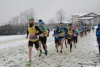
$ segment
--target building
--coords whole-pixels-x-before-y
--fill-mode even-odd
[[[100,21],[100,15],[93,13],[80,13],[72,15],[72,22],[73,24],[77,24],[81,25],[86,24],[97,25]]]

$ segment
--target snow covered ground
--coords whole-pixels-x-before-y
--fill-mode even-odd
[[[18,40],[25,37],[25,35],[16,35],[18,36],[14,35],[9,35],[11,36],[0,36],[0,43],[8,42],[13,40],[17,40],[18,38]]]
[[[27,42],[26,38],[25,40],[26,35],[14,35],[10,36],[0,36],[0,49],[5,48],[9,46],[17,46],[21,44],[21,43]],[[22,42],[22,41],[23,41],[24,42]]]
[[[48,44],[48,56],[42,55],[42,57],[38,57],[39,53],[39,52],[36,51],[34,47],[33,48],[32,65],[30,67],[100,67],[100,56],[96,55],[98,54],[98,49],[96,40],[95,33],[93,34],[92,32],[89,36],[89,33],[88,35],[81,38],[79,36],[79,40],[77,44],[77,49],[76,47],[75,49],[73,45],[73,51],[71,53],[69,50],[69,44],[67,49],[64,45],[64,49],[62,55],[61,53],[57,53],[55,49],[54,40],[52,36],[53,33],[51,31],[50,36],[49,38],[48,36],[47,46]],[[23,36],[0,36],[0,67],[27,67],[29,66],[26,66],[26,62],[28,61],[28,40],[25,39],[25,35],[21,35]],[[4,40],[1,40],[2,39]]]

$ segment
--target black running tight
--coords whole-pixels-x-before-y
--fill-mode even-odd
[[[73,39],[74,43],[77,43],[78,39],[78,37],[74,37]]]
[[[72,44],[70,44],[70,51],[72,48]]]

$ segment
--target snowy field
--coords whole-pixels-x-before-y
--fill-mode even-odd
[[[98,54],[98,49],[97,45],[98,47],[96,40],[95,33],[91,33],[90,36],[88,33],[88,35],[81,38],[79,36],[79,40],[77,44],[77,48],[74,48],[74,45],[73,47],[73,51],[71,52],[70,53],[69,46],[68,44],[68,48],[65,48],[65,43],[64,45],[64,49],[62,55],[61,53],[57,53],[55,49],[54,40],[54,38],[52,36],[53,32],[51,32],[50,35],[50,37],[48,37],[47,45],[48,47],[48,56],[43,55],[40,57],[38,57],[39,53],[39,51],[37,52],[33,46],[33,48],[32,65],[30,67],[100,67],[100,56],[96,54]],[[20,35],[16,36],[0,36],[0,67],[27,67],[29,66],[26,66],[26,62],[29,60],[28,57],[28,41],[29,40],[25,39],[25,35]]]
[[[27,40],[25,38],[26,35],[14,35],[10,36],[0,36],[0,49],[5,48],[9,46],[17,46],[21,44],[22,43],[27,42]],[[23,41],[25,42],[22,42]]]
[[[0,43],[8,42],[13,40],[17,40],[18,38],[18,40],[25,37],[25,35],[16,35],[18,36],[14,35],[9,35],[11,36],[0,36]]]

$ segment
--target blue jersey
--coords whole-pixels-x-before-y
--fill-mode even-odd
[[[78,33],[78,32],[75,28],[74,30],[74,37],[77,37]]]
[[[94,26],[93,28],[92,26],[92,30],[95,30]]]
[[[63,27],[61,28],[59,27],[57,31],[59,32],[57,33],[65,33],[66,31],[67,30]]]
[[[47,27],[43,26],[39,26],[39,28],[42,32],[47,31]]]
[[[66,31],[67,29],[65,29],[64,27],[61,27],[61,28],[60,27],[57,30],[58,35],[60,37],[59,34],[63,33],[64,35],[63,37],[65,37]],[[62,36],[61,36],[62,37]]]
[[[58,35],[58,40],[61,41],[65,36],[67,29],[66,29],[63,27],[59,27],[57,30]],[[65,34],[63,36],[59,36],[61,34]]]

